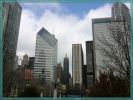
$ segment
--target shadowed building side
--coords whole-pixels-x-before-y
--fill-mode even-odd
[[[95,74],[94,61],[93,47],[93,41],[86,41],[86,64],[87,62],[86,69],[86,79],[87,85],[86,83],[87,87],[90,87],[94,85],[95,81]]]
[[[3,31],[3,75],[4,73],[3,78],[3,95],[5,96],[9,96],[11,91],[13,80],[13,69],[15,65],[15,61],[16,51],[18,39],[19,30],[21,15],[22,8],[21,7],[18,3],[14,2],[16,3],[3,3],[2,6],[2,10],[3,28],[2,33]]]

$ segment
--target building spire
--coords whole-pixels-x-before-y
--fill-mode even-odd
[[[67,53],[66,56],[67,58]]]

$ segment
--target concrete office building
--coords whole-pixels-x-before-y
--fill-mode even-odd
[[[97,73],[96,72],[96,77],[100,76],[99,75],[99,70],[103,70],[100,68],[107,68],[107,66],[105,62],[106,61],[108,61],[108,66],[110,62],[111,64],[111,62],[108,57],[104,55],[101,48],[106,48],[107,50],[107,46],[102,43],[103,40],[106,40],[111,42],[113,47],[117,46],[117,44],[111,36],[109,28],[109,25],[114,25],[119,24],[119,27],[121,27],[121,30],[124,30],[123,26],[121,26],[123,25],[118,23],[124,23],[123,16],[123,15],[126,16],[127,19],[124,20],[126,20],[126,24],[130,25],[130,17],[129,10],[124,4],[120,3],[115,3],[112,7],[112,16],[108,18],[100,18],[94,19],[92,20],[92,24],[93,40],[93,44],[94,48],[93,46],[94,52],[94,65],[95,70]],[[130,30],[130,27],[126,28],[129,30]],[[115,65],[114,65],[114,66],[118,67]],[[129,43],[128,44],[129,46]]]
[[[9,96],[10,94],[10,93],[12,86],[13,71],[15,62],[16,51],[18,39],[19,30],[21,15],[22,8],[21,7],[18,3],[14,2],[16,3],[3,3],[2,6],[2,19],[3,27],[2,31],[3,35],[2,34],[3,38],[3,75],[4,73],[3,78],[3,96]]]
[[[34,78],[40,78],[38,77],[42,74],[42,70],[44,70],[44,71],[46,82],[52,82],[57,80],[55,80],[56,78],[56,73],[57,57],[57,40],[54,35],[50,34],[45,28],[43,28],[37,33],[36,40],[35,56],[34,71]]]
[[[72,69],[73,83],[73,87],[74,85],[77,89],[81,89],[83,82],[82,77],[82,73],[83,59],[83,54],[82,45],[80,44],[72,44]]]
[[[28,59],[29,59],[27,54],[26,53],[23,57],[23,60],[21,62],[21,67],[25,67],[28,66],[28,62],[29,64]]]
[[[95,82],[95,74],[94,61],[93,47],[93,41],[86,41],[86,64],[87,62],[86,69],[86,79],[87,85],[86,83],[87,87],[93,86]]]
[[[115,3],[112,7],[112,18],[114,21],[118,21],[121,20],[119,21],[123,20],[127,20],[130,24],[130,16],[129,9],[125,4],[121,3]]]
[[[61,83],[62,75],[62,67],[61,63],[59,63],[57,64],[56,73],[56,81],[60,83]]]

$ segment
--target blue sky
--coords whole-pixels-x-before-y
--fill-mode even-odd
[[[52,9],[50,6],[44,7],[42,10],[42,7],[38,7],[37,4],[31,3],[35,6],[30,7],[32,6],[29,6],[29,4],[21,4],[22,8],[24,9],[28,9],[34,12],[37,16],[35,17],[39,18],[41,15],[42,17],[42,15],[45,10],[45,9],[49,9],[53,11],[52,12],[58,13],[56,12],[61,13],[59,14],[64,13],[69,14],[70,13],[74,14],[80,17],[82,17],[87,13],[89,13],[87,12],[91,9],[95,9],[99,7],[104,5],[106,3],[61,3],[58,5],[62,6],[62,10],[61,10],[58,12],[56,8],[55,10],[53,6]],[[48,4],[50,4],[49,2]],[[42,4],[43,6],[43,3]]]
[[[70,65],[69,63],[70,68],[69,72],[72,72],[72,44],[78,43],[82,45],[84,57],[84,64],[86,64],[86,58],[85,41],[93,40],[92,39],[92,19],[95,18],[111,17],[111,10],[112,4],[108,3],[86,3],[88,4],[82,3],[71,3],[73,4],[67,3],[25,3],[21,4],[22,8],[23,8],[22,11],[20,27],[18,42],[17,49],[17,55],[21,58],[22,58],[24,54],[28,54],[31,58],[31,56],[35,56],[35,52],[36,36],[37,32],[43,27],[48,30],[52,35],[53,33],[53,26],[54,28],[54,34],[55,36],[58,40],[58,62],[61,62],[63,65],[63,59],[67,53],[67,56],[68,54]]]

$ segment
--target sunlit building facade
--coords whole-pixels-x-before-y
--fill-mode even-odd
[[[82,74],[83,60],[83,54],[82,45],[80,44],[72,44],[72,69],[73,83],[73,87],[74,85],[77,89],[81,89],[82,85],[83,85]]]
[[[104,55],[104,54],[101,48],[106,48],[107,50],[107,46],[103,44],[103,41],[107,40],[108,42],[109,40],[112,45],[112,46],[117,47],[117,43],[116,42],[112,37],[110,33],[109,26],[109,25],[111,26],[116,26],[114,25],[119,24],[119,28],[120,26],[121,31],[125,31],[124,30],[123,24],[125,20],[125,26],[129,31],[130,29],[130,15],[128,7],[125,4],[121,3],[115,3],[112,7],[112,16],[107,18],[100,18],[92,19],[92,24],[93,40],[94,57],[94,64],[95,72],[96,72],[95,74],[98,79],[99,73],[100,70],[101,72],[103,68],[107,68],[107,65],[111,64],[112,64],[108,57]],[[112,66],[116,66],[115,64]],[[122,23],[120,24],[118,23]],[[115,28],[117,27],[113,27]],[[108,64],[107,63],[108,60]]]
[[[58,42],[54,35],[49,33],[45,28],[43,28],[37,33],[36,40],[35,56],[34,69],[34,78],[39,78],[42,73],[42,70],[45,75],[46,82],[52,82],[57,80],[55,80],[56,78],[56,73],[57,57],[57,44]]]

